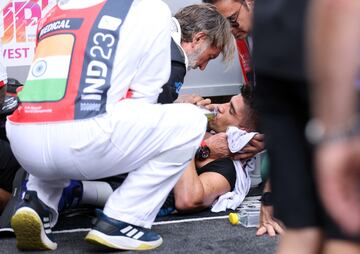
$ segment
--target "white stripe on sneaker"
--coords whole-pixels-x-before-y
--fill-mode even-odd
[[[133,235],[139,231],[140,230],[138,230],[135,228],[133,229],[125,235],[129,236],[127,237],[132,237]]]
[[[121,233],[125,234],[131,230],[132,228],[133,230],[133,227],[129,225],[128,227],[127,225],[127,227],[120,230]]]
[[[132,237],[137,240],[142,236],[144,235],[144,232],[141,231],[139,232],[134,236]]]

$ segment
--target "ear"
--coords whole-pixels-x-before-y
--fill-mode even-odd
[[[207,35],[203,32],[200,32],[196,33],[193,37],[193,38],[192,42],[193,46],[197,45],[201,43],[207,39]]]

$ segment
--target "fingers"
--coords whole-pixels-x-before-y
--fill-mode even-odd
[[[262,152],[260,151],[264,150],[265,146],[265,144],[263,141],[259,141],[253,140],[249,142],[249,146],[251,146],[255,148],[258,152]]]
[[[251,153],[255,153],[259,152],[259,149],[257,147],[247,144],[249,145],[247,145],[241,150],[242,152]]]
[[[179,96],[175,102],[176,103],[188,103],[195,104],[203,98],[200,96],[189,94],[182,94],[180,95]]]
[[[277,235],[276,234],[276,233],[273,226],[270,224],[265,224],[266,229],[268,234],[270,234],[268,235],[272,237]]]
[[[190,103],[199,106],[203,107],[207,107],[209,110],[208,106],[209,107],[211,103],[211,99],[207,98],[208,99],[205,99],[202,97],[198,95],[190,94],[181,94],[175,102],[176,103]]]
[[[254,137],[254,138],[251,139],[249,143],[249,145],[255,147],[259,152],[263,150],[265,147],[264,137],[262,137],[258,139],[256,134]],[[262,136],[264,135],[260,134],[258,135],[262,135]]]
[[[256,233],[256,236],[261,236],[267,233],[267,234],[272,237],[277,235],[275,234],[280,234],[280,235],[284,233],[284,230],[278,223],[274,222],[272,223],[265,223],[259,227]]]
[[[284,233],[284,229],[277,223],[275,223],[274,226],[275,232],[278,234],[282,235]]]
[[[260,133],[259,133],[255,135],[253,139],[259,141],[263,142],[265,137],[265,135]]]
[[[197,100],[196,105],[199,106],[204,107],[210,104],[211,104],[211,100],[207,98],[207,99],[200,98],[202,99],[198,101]]]
[[[256,236],[260,236],[264,235],[267,231],[266,227],[264,226],[260,226],[257,231],[256,234]]]
[[[262,150],[260,150],[258,148],[251,145],[246,145],[241,151],[241,153],[234,153],[232,157],[235,160],[247,160],[253,157]]]
[[[192,103],[196,105],[197,105],[197,103],[203,100],[204,100],[204,98],[200,96],[196,95],[192,95]]]
[[[253,153],[236,153],[231,156],[233,160],[247,160],[251,158],[256,154]]]

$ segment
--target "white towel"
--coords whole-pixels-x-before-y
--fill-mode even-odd
[[[231,209],[235,210],[242,202],[250,189],[251,183],[251,179],[249,173],[255,169],[256,163],[256,156],[243,164],[239,161],[233,161],[236,171],[236,180],[234,190],[230,192],[224,194],[219,197],[214,203],[211,210],[213,212],[217,212],[224,211],[227,209]],[[226,132],[230,151],[234,153],[239,151],[258,133],[254,132],[249,133],[236,127],[229,127]]]

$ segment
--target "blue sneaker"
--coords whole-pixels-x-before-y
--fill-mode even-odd
[[[97,209],[97,220],[94,228],[89,232],[85,238],[86,241],[99,245],[104,246],[115,249],[126,250],[150,250],[156,248],[161,245],[163,241],[160,235],[148,229],[133,225],[129,224],[125,222],[113,219],[107,216],[101,211]]]
[[[11,227],[13,228],[16,238],[16,243],[18,248],[22,250],[54,250],[57,248],[57,244],[51,239],[51,228],[50,224],[51,216],[50,208],[45,205],[42,201],[38,199],[36,191],[26,191],[23,198],[20,202],[19,207],[14,214],[11,219]]]
[[[58,211],[61,212],[67,209],[72,208],[78,208],[82,199],[83,191],[83,186],[81,181],[75,180],[71,180],[69,185],[63,190],[61,198],[59,202]]]
[[[174,214],[176,214],[177,211],[176,210],[174,207],[163,207],[165,208],[161,208],[158,213],[157,216],[157,218],[168,216]]]
[[[164,203],[159,211],[157,215],[158,219],[160,217],[164,217],[169,215],[177,213],[177,211],[175,207],[175,200],[173,191],[171,191],[168,195]]]

